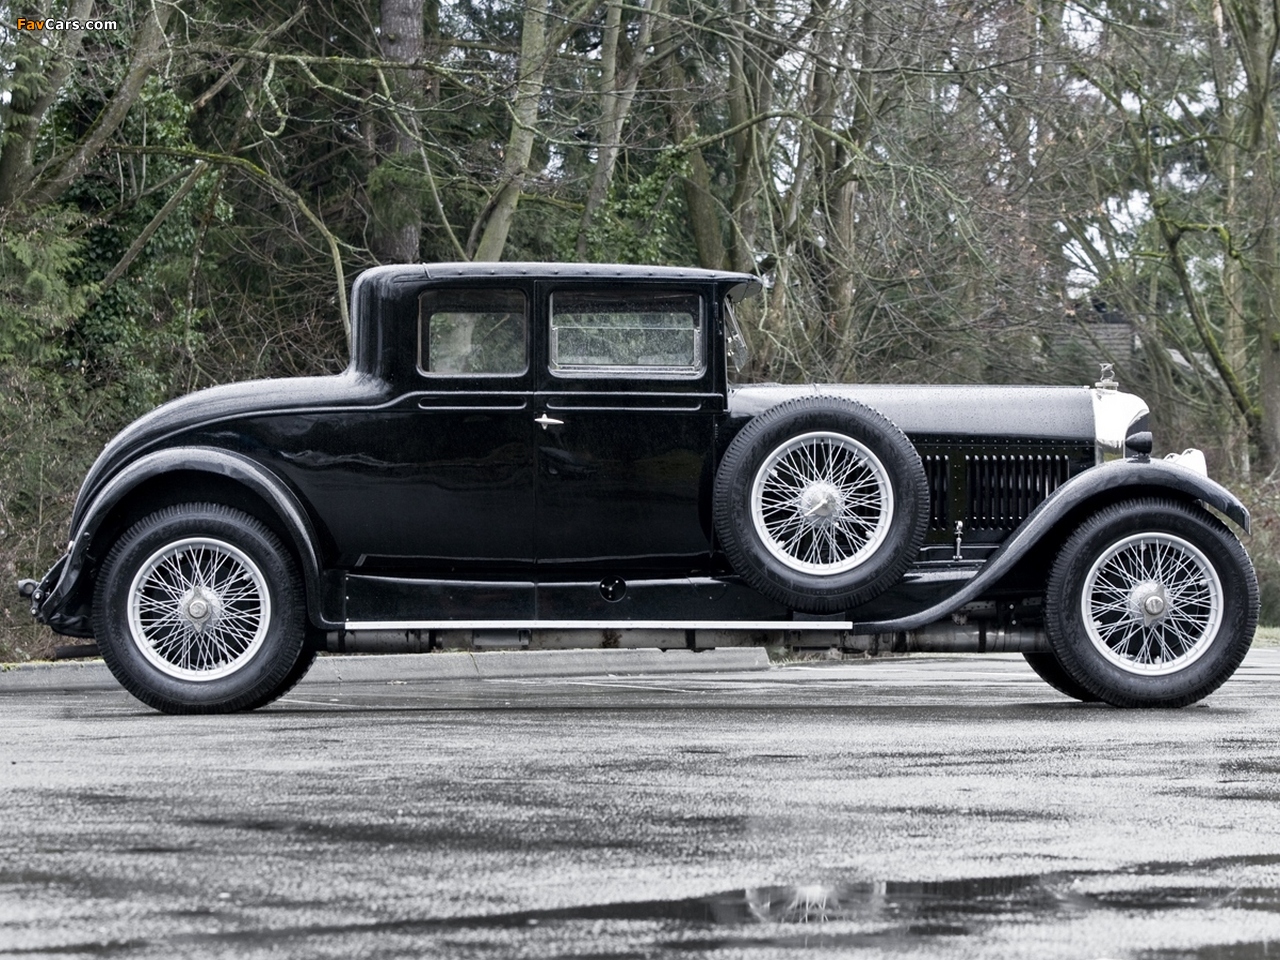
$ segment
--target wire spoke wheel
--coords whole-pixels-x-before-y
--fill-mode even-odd
[[[214,714],[256,709],[281,696],[300,680],[315,657],[315,644],[309,643],[304,582],[296,563],[280,539],[262,521],[226,504],[194,502],[170,505],[139,519],[117,539],[103,562],[94,587],[93,628],[106,665],[127,690],[145,704],[170,714]]]
[[[1208,697],[1233,675],[1248,651],[1256,628],[1259,606],[1257,582],[1252,564],[1240,541],[1222,521],[1197,504],[1163,498],[1141,497],[1108,505],[1085,519],[1061,546],[1050,570],[1044,601],[1044,624],[1052,653],[1065,675],[1082,689],[1105,702],[1118,707],[1182,707]]]
[[[241,549],[223,540],[207,537],[192,537],[169,543],[154,552],[140,565],[128,590],[128,625],[131,639],[149,663],[166,675],[179,680],[205,682],[224,678],[243,668],[262,648],[272,619],[271,600],[265,577],[257,564]]]
[[[1169,533],[1145,533],[1125,537],[1101,553],[1087,572],[1080,600],[1084,626],[1090,642],[1106,660],[1126,671],[1145,676],[1160,676],[1175,673],[1191,665],[1210,648],[1223,622],[1224,592],[1218,573],[1203,552],[1187,540]]]
[[[875,554],[887,538],[895,506],[892,485],[884,465],[868,447],[852,438],[836,432],[816,431],[798,435],[774,450],[761,465],[755,476],[750,498],[752,521],[757,535],[771,555],[791,569],[808,574],[831,575],[853,570]]]
[[[851,611],[895,585],[917,556],[928,525],[928,485],[922,461],[908,437],[879,412],[847,398],[816,395],[793,398],[757,413],[733,436],[717,468],[712,501],[715,539],[735,573],[767,598],[796,611],[819,614]]]

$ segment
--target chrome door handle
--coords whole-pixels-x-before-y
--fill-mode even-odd
[[[540,424],[545,431],[550,425],[563,425],[564,421],[550,417],[545,413],[534,419],[534,422]]]

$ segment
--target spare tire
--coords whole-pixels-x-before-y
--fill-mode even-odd
[[[810,396],[784,402],[752,418],[732,440],[717,471],[713,496],[714,526],[720,544],[734,570],[765,596],[800,612],[829,613],[851,609],[885,591],[899,579],[917,555],[928,525],[926,476],[919,455],[905,435],[881,413],[852,400],[826,396]]]

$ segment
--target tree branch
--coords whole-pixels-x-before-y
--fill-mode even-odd
[[[7,107],[0,109],[4,136],[0,140],[0,207],[6,206],[20,195],[29,177],[34,147],[42,118],[57,97],[66,81],[81,46],[83,29],[66,32],[63,40],[53,52],[58,58],[46,77],[37,78],[41,66],[35,63],[17,64]],[[77,0],[69,16],[83,21],[92,9],[92,0]],[[16,89],[20,84],[40,84],[40,92],[34,95],[22,94]]]
[[[248,59],[242,56],[213,84],[192,103],[192,111],[199,111],[214,97],[242,70]],[[249,48],[254,51],[259,51],[269,41],[290,28],[302,18],[308,10],[304,4],[296,13],[270,32],[261,34]]]
[[[125,76],[115,94],[95,120],[88,134],[59,166],[56,172],[38,184],[29,198],[34,207],[55,201],[83,172],[121,123],[138,96],[159,50],[165,39],[165,27],[173,8],[169,3],[156,2],[145,18],[136,43],[133,56]]]
[[[123,275],[157,230],[195,186],[209,168],[205,161],[200,160],[185,180],[135,239],[122,257],[101,282],[86,304],[86,309],[93,306],[110,287]]]
[[[262,168],[246,159],[193,149],[135,146],[120,144],[111,148],[122,153],[161,155],[194,159],[242,170],[288,199],[298,210],[324,237],[329,248],[334,271],[340,315],[346,334],[350,337],[351,327],[346,290],[345,275],[337,239],[297,192]]]

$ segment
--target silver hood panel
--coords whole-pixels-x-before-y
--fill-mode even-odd
[[[850,398],[877,410],[911,436],[1020,437],[1048,440],[1076,440],[1091,444],[1096,441],[1094,389],[1084,387],[929,385],[786,385],[766,384],[735,387],[731,392],[729,404],[732,415],[750,417],[790,398],[816,394]]]

